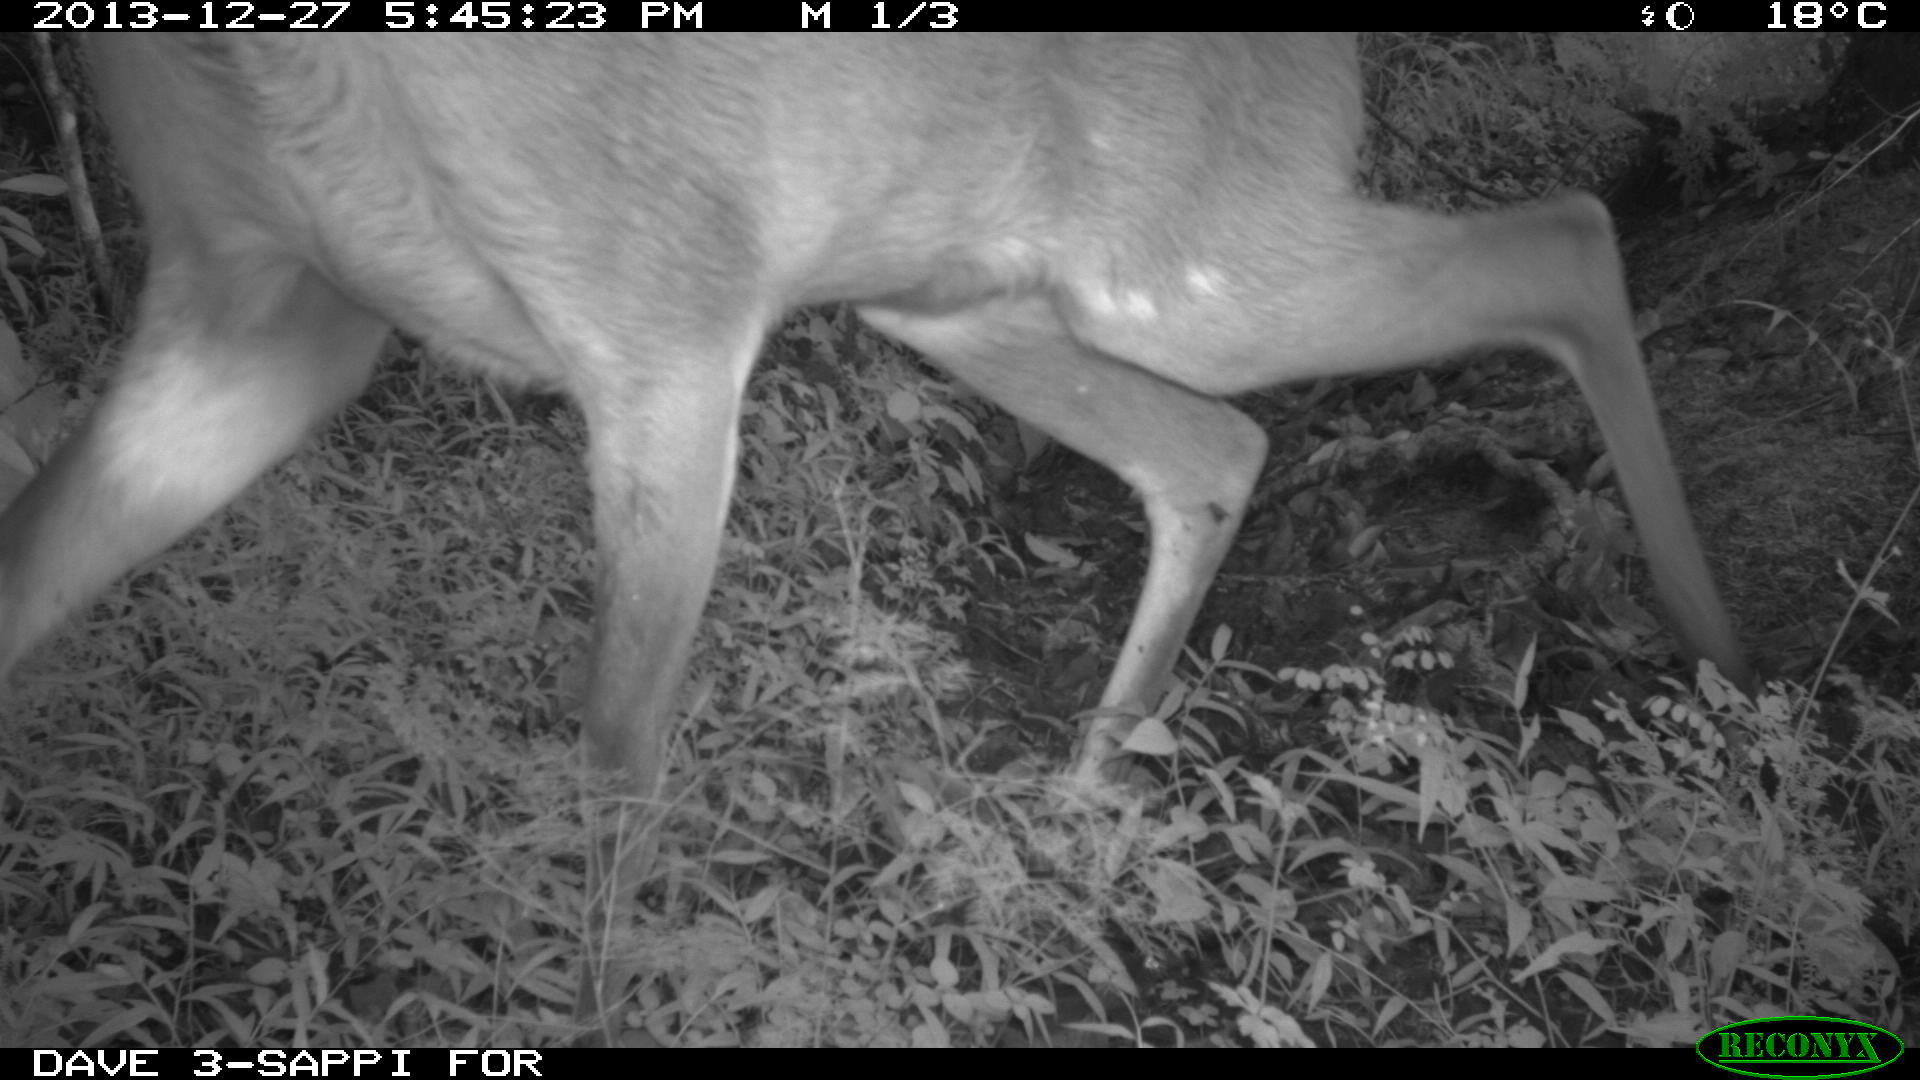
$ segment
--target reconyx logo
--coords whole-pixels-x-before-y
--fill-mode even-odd
[[[1859,1021],[1821,1016],[1793,1016],[1758,1019],[1729,1024],[1706,1034],[1696,1045],[1696,1050],[1705,1061],[1731,1072],[1757,1077],[1799,1080],[1851,1076],[1874,1071],[1892,1063],[1904,1053],[1903,1043],[1893,1034]]]

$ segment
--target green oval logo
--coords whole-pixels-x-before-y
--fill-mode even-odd
[[[1859,1075],[1890,1065],[1904,1054],[1904,1044],[1894,1034],[1861,1021],[1823,1016],[1786,1016],[1735,1022],[1710,1031],[1696,1043],[1696,1050],[1705,1061],[1727,1071],[1755,1077],[1801,1080]]]

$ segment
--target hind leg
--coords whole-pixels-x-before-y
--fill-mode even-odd
[[[1131,725],[1120,713],[1151,709],[1162,691],[1205,594],[1240,525],[1267,452],[1265,432],[1233,407],[1082,346],[1064,327],[1044,298],[1014,298],[987,303],[953,315],[924,315],[881,308],[862,309],[871,324],[917,348],[1000,405],[1122,476],[1142,498],[1150,530],[1149,566],[1134,616],[1100,703],[1103,712],[1090,725],[1073,768],[1076,779],[1090,782],[1119,747]]]

